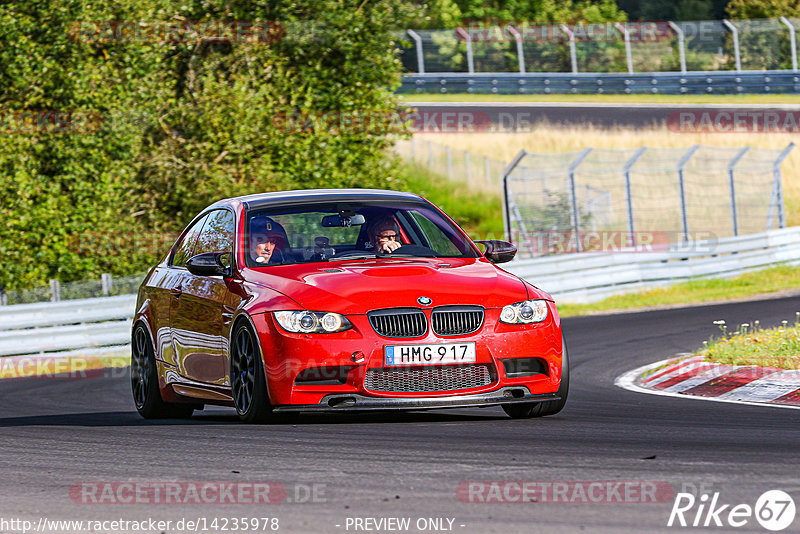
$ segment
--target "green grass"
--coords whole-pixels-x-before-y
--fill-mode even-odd
[[[405,183],[404,190],[418,194],[435,204],[446,213],[474,239],[503,239],[502,201],[500,195],[479,191],[470,190],[464,183],[449,180],[429,171],[426,167],[410,162],[401,163],[401,180]]]
[[[509,95],[495,94],[421,94],[399,94],[400,102],[558,102],[569,103],[578,102],[601,103],[644,103],[693,104],[793,104],[800,105],[800,95],[790,94],[778,94],[774,95],[760,94],[738,95],[697,95],[611,94],[596,95],[592,94],[575,94],[526,95],[514,94]]]
[[[769,329],[761,329],[757,321],[752,324],[747,323],[735,326],[735,331],[729,332],[728,326],[722,321],[716,321],[722,331],[722,335],[707,342],[705,347],[699,354],[705,355],[705,359],[710,362],[734,365],[754,365],[764,367],[774,367],[786,369],[800,369],[800,315],[798,311],[794,325],[789,325],[787,320],[781,327]]]
[[[786,290],[800,289],[800,267],[781,266],[748,273],[734,278],[700,279],[648,291],[611,297],[596,303],[575,305],[558,304],[560,316],[576,316],[599,312],[615,310],[629,310],[667,305],[678,305],[739,299]]]

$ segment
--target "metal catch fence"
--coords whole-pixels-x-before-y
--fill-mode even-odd
[[[481,23],[471,23],[455,29],[439,30],[407,30],[405,37],[411,46],[401,49],[401,59],[407,71],[418,74],[445,73],[607,73],[719,71],[778,70],[798,70],[796,31],[800,26],[800,18],[779,17],[770,19],[643,22],[533,25],[523,22],[489,25]]]
[[[520,258],[557,253],[635,249],[639,247],[683,243],[762,232],[786,226],[780,165],[794,147],[792,143],[781,151],[747,147],[727,148],[696,145],[689,148],[587,149],[581,151],[556,154],[536,154],[522,150],[505,170],[503,177],[504,222],[507,239],[517,244]]]
[[[469,188],[496,192],[500,189],[503,173],[507,163],[446,145],[427,140],[412,137],[408,140],[399,140],[396,144],[395,149],[400,156],[407,160],[413,161],[440,175],[454,181],[464,182]]]
[[[51,279],[48,285],[44,286],[21,290],[13,290],[7,291],[0,287],[0,306],[44,302],[57,302],[63,300],[85,299],[98,297],[136,294],[139,286],[144,278],[145,273],[124,277],[114,277],[110,274],[104,272],[99,279],[70,282],[63,283],[55,279]]]

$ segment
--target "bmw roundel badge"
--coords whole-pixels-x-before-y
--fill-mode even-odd
[[[426,296],[422,296],[417,299],[417,302],[421,305],[429,305],[432,303],[432,299]]]

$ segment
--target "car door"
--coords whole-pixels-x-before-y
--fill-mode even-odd
[[[162,359],[169,366],[175,368],[179,365],[175,349],[175,344],[171,322],[173,309],[182,292],[181,288],[187,272],[186,267],[186,261],[191,257],[201,230],[208,216],[204,215],[191,223],[188,228],[184,231],[176,244],[173,248],[167,260],[167,268],[163,270],[162,277],[159,284],[159,292],[157,300],[158,314],[166,317],[156,336]]]
[[[227,375],[226,339],[227,321],[234,311],[226,306],[228,291],[227,284],[222,276],[195,276],[185,269],[185,259],[184,264],[184,270],[180,284],[180,294],[173,299],[170,318],[173,342],[179,374],[193,381],[224,386]],[[234,213],[225,208],[209,212],[199,233],[192,255],[210,252],[229,252],[229,262],[233,249],[234,229]]]

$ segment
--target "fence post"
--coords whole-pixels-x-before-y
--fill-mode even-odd
[[[688,230],[688,220],[684,180],[684,166],[692,156],[699,148],[699,145],[694,145],[683,155],[677,166],[679,185],[679,190],[681,206],[681,216],[682,224],[683,242],[685,243],[689,241]]]
[[[640,147],[625,164],[623,169],[625,181],[628,224],[628,230],[633,244],[636,245],[635,234],[634,217],[632,196],[632,192],[630,176],[630,171],[632,167],[644,153],[647,149],[647,147]]]
[[[723,19],[722,22],[727,28],[731,30],[733,39],[734,53],[735,60],[736,72],[741,72],[741,65],[739,43],[738,34],[738,30],[728,19]]]
[[[455,30],[461,37],[463,37],[466,43],[466,44],[468,71],[469,74],[474,74],[474,64],[472,44],[471,36],[467,31],[460,27]]]
[[[54,279],[50,279],[49,281],[51,297],[51,302],[57,302],[61,300],[60,295],[60,285],[59,281]]]
[[[6,306],[7,304],[7,296],[5,287],[0,287],[0,306]]]
[[[680,63],[681,67],[681,73],[686,75],[687,69],[686,65],[685,48],[685,39],[683,30],[676,24],[672,21],[668,21],[668,24],[673,31],[675,31],[678,36],[679,54]]]
[[[490,165],[488,156],[484,156],[484,170],[486,181],[487,186],[491,186]]]
[[[428,163],[429,169],[433,169],[434,165],[434,161],[433,150],[432,141],[428,141],[427,143],[428,149]]]
[[[570,54],[571,64],[572,73],[578,73],[577,59],[575,39],[574,34],[565,24],[560,24],[559,28],[566,33],[569,39]]]
[[[502,194],[502,202],[504,225],[505,235],[506,241],[512,242],[511,225],[511,217],[509,209],[510,204],[508,196],[509,195],[508,180],[509,176],[517,166],[522,159],[527,153],[523,148],[515,157],[510,164],[505,167],[501,176]]]
[[[623,33],[624,43],[626,54],[626,59],[628,71],[631,75],[634,73],[631,48],[629,30],[622,24],[618,22],[614,26]]]
[[[422,39],[417,33],[412,30],[407,30],[407,33],[414,39],[417,58],[418,68],[418,74],[425,74],[424,61],[423,51],[422,44]]]
[[[412,161],[416,162],[416,147],[415,138],[412,134],[410,141],[411,147],[411,153]]]
[[[111,274],[107,273],[101,273],[101,281],[102,291],[103,295],[110,295],[112,287],[112,278]]]
[[[448,178],[452,180],[453,178],[452,152],[451,148],[449,145],[445,147],[446,154],[446,158],[447,174]]]
[[[520,75],[526,73],[525,67],[524,54],[522,38],[521,34],[516,30],[513,26],[509,25],[508,30],[511,35],[515,37],[518,60],[518,66]]]
[[[795,29],[791,22],[785,17],[781,16],[780,18],[781,22],[787,26],[789,30],[790,34],[791,57],[792,61],[792,71],[798,71],[798,65],[796,45],[796,34]]]
[[[580,228],[580,223],[578,207],[576,195],[575,175],[575,171],[577,168],[593,149],[591,148],[585,148],[570,165],[568,169],[569,177],[569,182],[571,202],[571,214],[572,224],[576,240],[576,248],[577,252],[582,252],[581,241],[579,234]]]
[[[730,192],[733,235],[738,237],[738,223],[737,208],[735,192],[735,188],[734,167],[751,147],[746,146],[742,148],[730,162],[728,166],[729,187]]]
[[[468,187],[469,185],[471,180],[470,163],[470,156],[469,152],[465,150],[464,152],[464,156],[466,175],[466,180]]]
[[[784,160],[794,148],[795,144],[792,141],[779,155],[773,164],[773,172],[775,184],[777,209],[778,209],[778,214],[779,228],[785,228],[786,226],[785,213],[781,173],[780,166]]]

